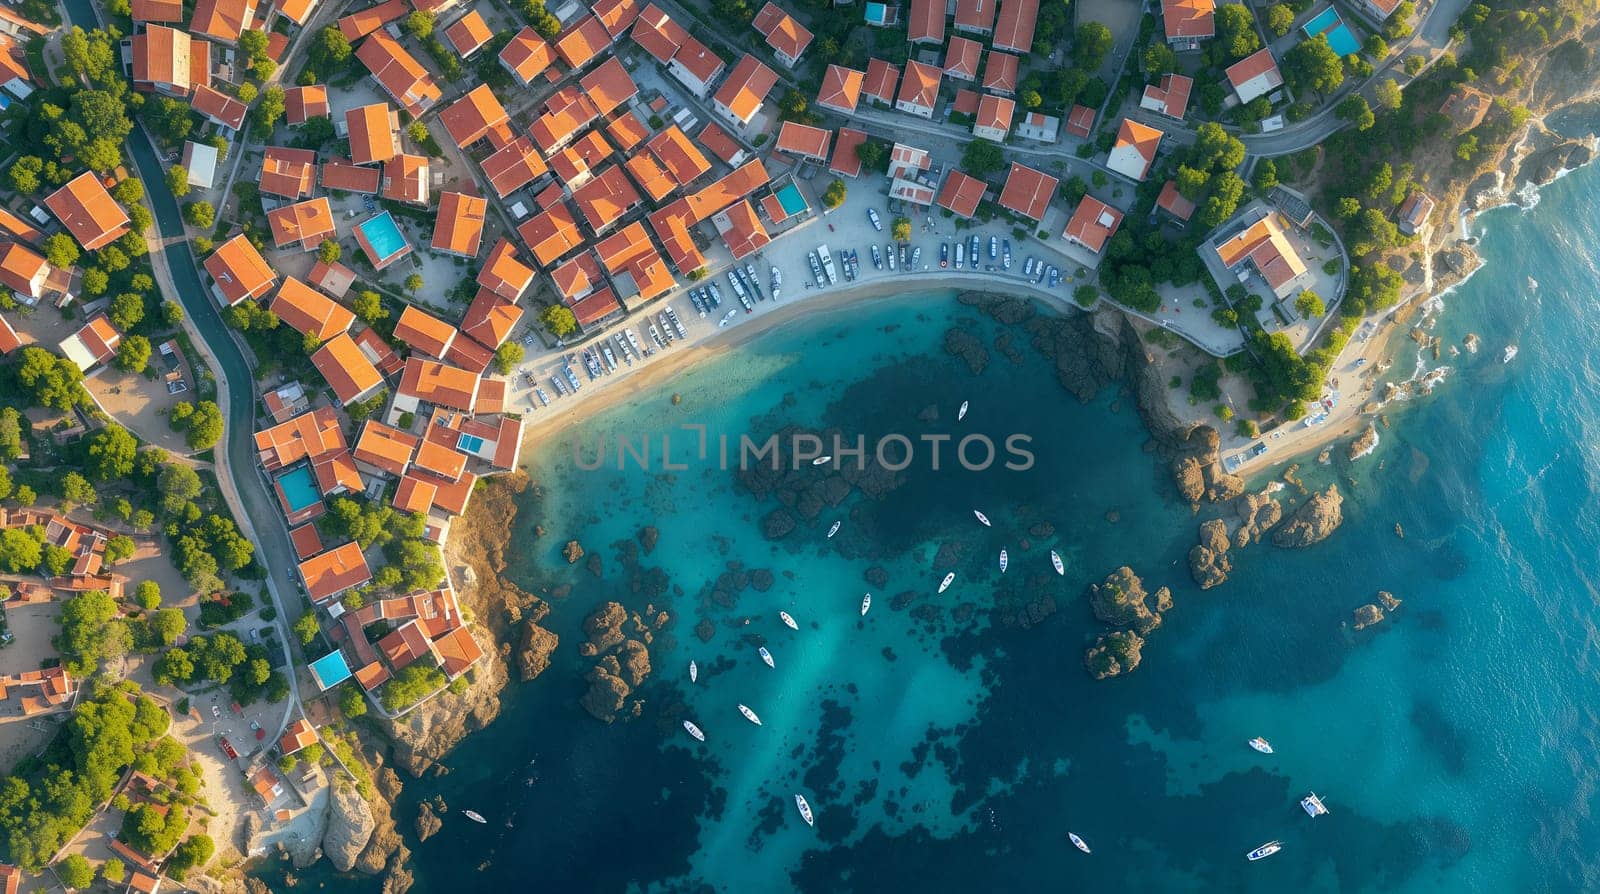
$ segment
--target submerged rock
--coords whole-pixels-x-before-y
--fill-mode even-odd
[[[763,517],[761,524],[763,536],[769,540],[776,540],[784,538],[794,531],[797,525],[794,515],[789,509],[779,506]]]
[[[1326,490],[1315,494],[1297,509],[1291,518],[1273,534],[1273,544],[1284,548],[1302,548],[1323,541],[1342,524],[1342,497],[1336,484],[1330,484]]]
[[[637,537],[642,548],[647,555],[651,553],[658,541],[659,535],[658,529],[653,526],[645,526],[638,533]]]
[[[1130,672],[1138,666],[1141,660],[1141,651],[1144,641],[1139,635],[1130,631],[1115,631],[1099,637],[1094,645],[1086,650],[1084,658],[1085,667],[1095,679],[1102,680]]]
[[[1158,612],[1171,608],[1170,590],[1162,586],[1155,594],[1156,610],[1152,610],[1147,601],[1152,594],[1147,593],[1140,578],[1126,565],[1109,574],[1103,582],[1089,585],[1088,593],[1091,606],[1097,619],[1113,626],[1132,626],[1142,635],[1160,626],[1161,618]]]

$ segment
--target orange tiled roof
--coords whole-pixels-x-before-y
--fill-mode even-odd
[[[518,233],[529,247],[539,264],[548,267],[583,242],[576,221],[571,212],[565,205],[558,205],[532,217],[518,227]]]
[[[292,86],[285,91],[285,122],[291,126],[301,124],[312,118],[321,117],[331,117],[327,89],[325,85]]]
[[[531,83],[534,79],[547,70],[554,60],[554,53],[546,42],[530,27],[524,26],[501,51],[498,58],[501,64],[506,68],[524,85]]]
[[[785,121],[782,125],[776,144],[778,150],[818,160],[826,160],[832,137],[832,132],[826,129]]]
[[[1121,212],[1091,196],[1085,195],[1075,210],[1063,233],[1063,237],[1076,242],[1097,254],[1102,251],[1106,243],[1115,233],[1123,218]]]
[[[465,470],[467,457],[458,451],[429,437],[421,442],[412,461],[414,467],[424,470],[451,481],[457,480]]]
[[[414,305],[407,305],[397,321],[393,334],[395,338],[416,350],[437,358],[443,358],[458,332],[454,326]]]
[[[996,0],[957,0],[955,16],[955,27],[959,30],[967,30],[982,33],[988,33],[992,31],[995,18]]]
[[[472,636],[469,627],[462,626],[453,629],[433,642],[433,647],[447,678],[453,680],[465,672],[482,657],[483,651]]]
[[[858,103],[865,77],[863,72],[837,65],[829,64],[823,82],[817,97],[817,104],[846,113],[854,112]]]
[[[530,138],[519,136],[484,160],[481,166],[484,174],[489,180],[498,197],[502,198],[530,183],[549,170]]]
[[[952,37],[947,47],[943,72],[955,78],[971,81],[977,78],[982,50],[982,43],[963,37]]]
[[[131,0],[131,18],[137,22],[182,22],[184,13],[182,0]]]
[[[442,91],[422,65],[393,38],[384,31],[379,30],[372,33],[357,49],[356,55],[390,96],[414,117],[419,116],[442,96]]]
[[[674,280],[659,252],[651,241],[642,223],[636,220],[617,233],[599,243],[595,249],[607,270],[615,278],[625,273],[631,276],[642,300],[649,300],[667,292],[675,285]]]
[[[646,148],[679,185],[686,185],[710,170],[711,164],[675,123],[646,142]]]
[[[945,0],[912,0],[910,13],[907,20],[908,32],[908,40],[912,42],[942,43],[944,39],[946,8]]]
[[[279,249],[298,244],[304,251],[316,248],[323,238],[335,235],[336,229],[328,197],[318,198],[274,209],[267,214],[276,245]]]
[[[404,474],[420,442],[419,437],[389,426],[370,418],[366,423],[353,451],[353,456],[358,460],[380,470],[398,477]]]
[[[383,197],[414,204],[426,204],[428,197],[430,164],[427,157],[402,153],[384,161],[381,193]]]
[[[748,200],[740,199],[721,213],[728,224],[722,235],[735,260],[740,259],[770,243],[771,239]]]
[[[992,36],[992,48],[1020,53],[1032,53],[1038,8],[1038,0],[1007,0],[1001,3],[995,29]]]
[[[872,58],[869,62],[862,90],[867,96],[885,104],[891,105],[895,102],[900,76],[900,68],[882,59]]]
[[[952,170],[945,182],[936,201],[938,205],[965,219],[971,218],[987,189],[987,183],[957,170]]]
[[[720,180],[686,199],[689,209],[694,215],[694,222],[702,221],[769,182],[768,174],[759,159],[753,159]]]
[[[635,22],[631,35],[633,39],[663,65],[669,64],[679,49],[689,37],[688,32],[667,14],[652,3],[646,6]]]
[[[399,153],[398,117],[394,110],[384,102],[349,109],[345,112],[352,163],[360,165],[386,161]]]
[[[686,199],[680,199],[672,204],[649,215],[650,226],[674,267],[682,273],[687,273],[705,265],[706,261],[696,245],[689,230],[694,221]]]
[[[603,282],[599,265],[592,251],[585,251],[563,263],[550,273],[550,277],[559,294],[569,302],[587,295]]]
[[[407,361],[397,393],[439,406],[466,412],[472,411],[479,381],[478,376],[463,369],[418,357],[412,357]]]
[[[612,37],[601,22],[592,15],[588,15],[563,30],[554,40],[557,54],[573,69],[583,69],[611,44]]]
[[[464,315],[461,326],[462,332],[475,341],[491,350],[496,349],[508,339],[523,315],[523,309],[513,301],[503,299],[488,289],[480,289]]]
[[[573,198],[593,230],[598,233],[608,228],[630,210],[640,205],[643,201],[619,165],[610,165],[573,192]]]
[[[1001,206],[1036,221],[1041,220],[1058,185],[1058,179],[1018,163],[1013,162],[999,200]]]
[[[740,61],[716,93],[714,102],[742,123],[748,123],[763,103],[778,79],[777,74],[747,53]]]
[[[1189,220],[1196,208],[1195,203],[1182,195],[1178,190],[1175,181],[1169,179],[1164,185],[1156,203],[1158,207],[1169,212],[1175,217],[1184,221]]]
[[[812,32],[770,0],[758,11],[751,25],[766,38],[767,42],[780,56],[789,60],[798,60],[813,39]]]
[[[314,337],[319,341],[325,341],[335,335],[347,331],[354,322],[354,314],[336,302],[297,279],[291,276],[286,278],[269,308],[286,324],[300,333]]]
[[[314,411],[302,413],[284,422],[255,433],[254,439],[260,463],[270,473],[305,459],[315,459],[347,448],[339,419],[332,407],[323,406]]]
[[[654,202],[659,202],[678,188],[675,180],[663,169],[655,158],[648,153],[638,153],[626,159],[624,165],[640,189]]]
[[[493,31],[489,26],[483,16],[476,8],[447,28],[445,34],[450,44],[462,58],[469,57],[494,37]]]
[[[617,116],[605,128],[608,137],[618,150],[627,152],[645,141],[651,134],[648,126],[634,111],[628,110]]]
[[[110,195],[93,173],[85,171],[45,198],[44,203],[85,250],[95,250],[108,244],[130,229],[129,216]]]
[[[830,161],[830,172],[852,177],[858,176],[863,165],[857,150],[867,140],[867,135],[862,131],[846,127],[838,130],[835,139],[833,151]]]
[[[464,149],[482,139],[487,138],[497,148],[509,143],[512,138],[508,114],[487,84],[480,84],[440,112],[439,119],[457,146]]]
[[[639,0],[599,0],[590,8],[592,12],[613,38],[621,36],[640,14]]]
[[[984,67],[983,88],[1009,94],[1014,92],[1018,83],[1019,57],[1007,53],[991,51]]]
[[[501,238],[492,249],[477,277],[477,284],[508,301],[516,301],[533,281],[534,271],[521,262],[514,247],[507,239]]]
[[[189,28],[191,33],[204,35],[231,44],[236,42],[244,28],[253,17],[256,6],[254,0],[197,0]]]
[[[278,276],[245,235],[240,234],[226,241],[216,248],[203,265],[222,295],[224,305],[232,306],[246,299],[263,297],[270,289]]]
[[[383,384],[383,377],[346,331],[336,336],[312,354],[311,360],[331,387],[342,404],[347,404],[364,397]]]
[[[322,602],[348,589],[363,585],[371,580],[372,576],[359,545],[352,541],[334,549],[326,551],[300,563],[299,570],[309,596],[313,602]]]
[[[580,80],[583,90],[595,104],[600,115],[606,115],[639,93],[638,88],[619,59],[614,55]]]
[[[321,165],[320,172],[320,182],[325,189],[373,195],[378,193],[381,180],[380,171],[375,168],[356,165],[344,159],[333,158]]]
[[[483,198],[462,193],[448,191],[441,194],[431,245],[434,249],[469,258],[475,257],[480,247],[488,202]]]
[[[207,85],[196,85],[191,98],[191,107],[210,120],[233,131],[238,131],[243,125],[247,109],[244,103]]]
[[[187,95],[191,87],[191,37],[187,32],[159,25],[149,25],[143,33],[135,35],[131,40],[132,58],[132,75],[135,82],[170,86],[178,95]]]
[[[912,60],[907,62],[899,92],[896,98],[896,105],[904,105],[919,109],[932,109],[937,101],[942,72],[939,68]]]
[[[544,113],[534,120],[528,133],[547,155],[567,142],[585,126],[599,117],[598,106],[576,85],[569,85],[547,99]]]
[[[1167,40],[1209,38],[1215,35],[1214,18],[1215,0],[1161,0],[1162,15],[1165,34]]]
[[[298,199],[311,194],[316,178],[316,153],[311,150],[269,146],[264,153],[259,181],[261,192],[291,199]]]

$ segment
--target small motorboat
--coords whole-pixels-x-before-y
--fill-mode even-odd
[[[799,794],[794,795],[796,806],[802,817],[807,824],[814,827],[814,818],[812,810],[805,798]]]
[[[1249,852],[1246,859],[1252,862],[1258,861],[1277,853],[1282,849],[1282,842],[1275,840],[1266,843]]]
[[[827,534],[827,538],[831,539],[839,530],[842,524],[842,521],[835,521],[830,528]]]
[[[741,703],[737,707],[741,714],[749,721],[758,726],[762,725],[761,721],[757,715],[748,707]]]
[[[999,555],[999,567],[1002,574],[1006,572],[1009,562],[1009,558],[1006,549],[1002,548]]]
[[[1075,847],[1087,855],[1093,852],[1091,850],[1081,837],[1074,833],[1069,832],[1068,837]]]
[[[825,455],[815,458],[812,462],[812,466],[819,466],[832,461],[833,457],[830,455]]]
[[[1518,355],[1518,347],[1515,345],[1509,345],[1504,349],[1503,358],[1503,362],[1508,364]]]
[[[758,648],[758,652],[763,662],[770,668],[775,668],[775,663],[769,651],[763,646]]]
[[[786,626],[793,630],[799,630],[797,623],[791,615],[785,611],[780,611],[779,613],[781,619]]]
[[[957,422],[962,421],[967,413],[969,408],[969,401],[963,401],[958,410]]]
[[[1310,817],[1314,818],[1319,816],[1328,814],[1329,812],[1319,797],[1315,792],[1311,792],[1305,797],[1300,800],[1300,804]]]
[[[472,810],[462,810],[463,814],[469,819],[480,824],[487,824],[487,820],[480,814]]]
[[[943,579],[939,586],[938,591],[941,594],[945,592],[953,582],[955,578],[955,573],[950,571]]]
[[[1258,736],[1248,741],[1250,747],[1259,752],[1265,754],[1273,754],[1274,751],[1270,743],[1263,737]]]
[[[860,615],[864,617],[869,611],[871,604],[871,595],[869,593],[864,595],[861,604],[860,611]]]
[[[1051,550],[1050,555],[1052,564],[1057,574],[1064,576],[1064,563],[1061,557],[1055,550]]]
[[[974,512],[975,517],[986,527],[992,527],[991,523],[987,516],[982,512],[975,509]]]
[[[696,662],[691,660],[689,664],[689,675],[692,683],[697,682],[698,670]]]
[[[688,733],[697,740],[703,742],[705,741],[705,736],[699,727],[690,721],[686,720],[682,724]]]

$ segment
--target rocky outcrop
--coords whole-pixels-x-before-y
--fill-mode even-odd
[[[394,746],[394,762],[411,776],[418,777],[440,760],[465,736],[485,727],[498,716],[500,705],[498,694],[508,681],[507,666],[499,651],[486,648],[484,658],[472,669],[470,686],[460,693],[446,689],[398,719],[384,721],[386,731]]]
[[[381,874],[389,865],[400,866],[409,859],[409,853],[402,840],[393,815],[393,803],[400,795],[401,785],[397,774],[389,766],[379,766],[373,774],[377,792],[371,803],[375,826],[367,845],[356,860],[355,870],[372,875]],[[368,759],[378,757],[370,754]]]
[[[1352,461],[1370,454],[1376,447],[1379,440],[1379,436],[1375,424],[1369,423],[1367,427],[1351,442],[1348,449],[1347,458]]]
[[[621,716],[639,716],[644,704],[638,698],[629,703],[629,698],[652,672],[647,642],[670,622],[670,615],[648,604],[643,615],[629,612],[618,602],[606,602],[585,620],[584,625],[588,638],[580,647],[580,654],[599,657],[597,663],[583,677],[589,684],[579,704],[597,719],[609,724]],[[731,571],[724,574],[737,574],[744,578],[744,573]]]
[[[1089,585],[1088,593],[1091,606],[1097,619],[1110,625],[1132,627],[1140,634],[1146,634],[1161,624],[1160,611],[1170,610],[1172,602],[1169,588],[1162,587],[1153,594],[1147,593],[1140,578],[1126,565],[1109,574],[1103,582]],[[1155,610],[1150,607],[1149,600],[1154,597]]]
[[[1242,548],[1260,540],[1269,530],[1280,522],[1283,514],[1281,505],[1266,492],[1244,494],[1234,502],[1234,507],[1240,521],[1234,535],[1234,548]]]
[[[1353,611],[1353,627],[1357,630],[1361,630],[1380,622],[1384,619],[1384,614],[1378,605],[1369,603],[1361,606]]]
[[[525,682],[533,680],[549,667],[551,655],[559,643],[559,637],[554,633],[536,624],[529,622],[524,625],[523,634],[516,655],[520,679]]]
[[[1209,425],[1199,425],[1191,429],[1178,448],[1170,466],[1181,497],[1190,504],[1192,509],[1197,509],[1202,501],[1225,502],[1241,495],[1244,490],[1243,478],[1224,471],[1219,460],[1220,435]]]
[[[415,827],[418,840],[424,842],[438,832],[443,827],[443,822],[440,816],[445,810],[442,799],[436,798],[440,806],[436,809],[434,801],[424,801],[419,804]]]
[[[583,558],[586,553],[580,543],[576,540],[570,540],[564,546],[562,550],[562,555],[569,564],[575,564]]]
[[[1297,509],[1290,519],[1273,533],[1273,544],[1284,548],[1303,548],[1322,541],[1332,534],[1342,522],[1342,497],[1336,484],[1330,484],[1326,490],[1315,494]]]
[[[990,361],[988,350],[980,338],[967,330],[958,328],[951,328],[945,333],[943,348],[946,353],[964,362],[973,375],[979,375],[986,369]]]
[[[1130,672],[1138,666],[1141,660],[1141,650],[1145,640],[1131,631],[1115,631],[1099,637],[1094,645],[1086,650],[1084,658],[1085,667],[1095,679],[1102,680]]]
[[[1230,545],[1225,523],[1219,519],[1210,519],[1200,526],[1199,543],[1190,550],[1188,560],[1192,577],[1202,590],[1209,589],[1227,581],[1227,573],[1231,570],[1231,561],[1227,555]]]
[[[341,782],[335,784],[330,794],[328,822],[322,838],[322,851],[329,861],[338,871],[347,872],[354,868],[358,858],[370,841],[376,826],[370,807],[352,784]]]
[[[1379,591],[1378,595],[1378,600],[1382,605],[1386,611],[1392,612],[1402,604],[1402,601],[1395,597],[1389,591]]]
[[[601,654],[621,644],[625,638],[621,628],[627,617],[627,612],[621,604],[613,601],[608,601],[595,610],[584,622],[583,627],[589,639],[580,646],[580,654],[591,656]]]
[[[795,530],[797,523],[793,514],[789,509],[779,506],[763,517],[761,524],[763,536],[769,540],[778,540],[787,536]]]
[[[589,683],[589,687],[580,699],[581,706],[592,716],[606,723],[612,723],[623,710],[631,689],[621,678],[604,667],[597,665],[584,676]]]
[[[1564,171],[1572,170],[1590,162],[1593,156],[1593,150],[1585,143],[1572,140],[1557,144],[1531,154],[1523,160],[1520,171],[1524,179],[1539,185],[1547,184]]]

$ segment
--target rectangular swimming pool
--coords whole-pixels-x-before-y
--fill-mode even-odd
[[[357,226],[358,235],[365,246],[369,248],[375,266],[380,267],[385,263],[408,250],[409,246],[389,211],[385,211]]]
[[[294,515],[317,504],[322,498],[313,478],[312,469],[307,465],[303,465],[278,477],[276,482],[280,497],[289,515]]]
[[[482,437],[466,434],[461,434],[458,438],[457,446],[459,450],[475,454],[481,451],[485,441]]]
[[[1331,49],[1341,57],[1359,53],[1363,49],[1348,27],[1342,20],[1336,8],[1331,5],[1301,27],[1308,39],[1320,35],[1324,35]]]
[[[796,185],[792,182],[779,189],[775,194],[784,211],[791,217],[807,212],[808,205]]]

